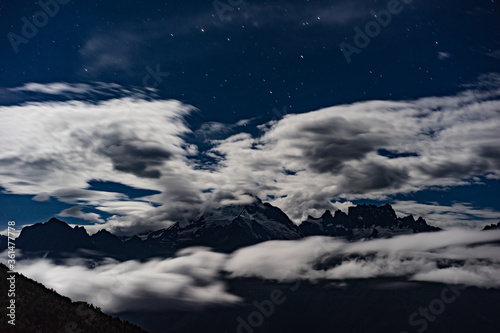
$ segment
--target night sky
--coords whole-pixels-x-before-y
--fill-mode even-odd
[[[350,204],[390,202],[398,214],[423,215],[431,224],[445,228],[459,226],[477,229],[500,219],[500,148],[500,6],[493,0],[447,1],[201,1],[20,1],[0,3],[0,179],[0,219],[5,222],[15,220],[20,225],[45,221],[54,215],[73,224],[82,224],[126,234],[160,228],[175,221],[188,220],[209,207],[245,202],[249,192],[279,207],[297,223],[308,215],[319,216],[325,210],[346,209]]]

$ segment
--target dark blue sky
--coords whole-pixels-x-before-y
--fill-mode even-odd
[[[416,101],[422,98],[440,98],[438,112],[447,105],[447,99],[470,92],[482,100],[499,101],[496,92],[500,67],[500,19],[498,3],[492,0],[466,1],[401,1],[385,26],[378,26],[366,46],[351,54],[349,64],[340,46],[344,42],[356,47],[357,28],[365,32],[372,22],[383,19],[393,1],[241,1],[225,2],[197,1],[175,2],[152,1],[103,1],[40,1],[18,1],[1,4],[0,102],[8,119],[14,119],[12,108],[30,102],[48,103],[78,100],[96,104],[115,98],[119,99],[132,95],[144,101],[176,100],[197,109],[182,117],[191,132],[182,134],[184,143],[198,146],[197,154],[187,154],[185,159],[197,162],[195,169],[211,168],[221,172],[226,166],[212,154],[202,154],[218,144],[210,140],[224,140],[236,133],[249,133],[254,139],[262,135],[261,125],[271,120],[280,121],[288,114],[302,114],[328,107],[375,101]],[[403,193],[371,193],[381,188],[380,184],[331,190],[324,198],[333,202],[356,202],[411,201],[449,206],[456,202],[470,204],[477,212],[475,221],[493,218],[479,213],[486,208],[500,213],[500,204],[491,198],[499,197],[498,158],[490,143],[495,139],[485,134],[486,144],[479,149],[478,155],[488,160],[469,163],[467,167],[457,160],[454,168],[412,151],[400,151],[396,159],[421,158],[422,165],[404,169],[404,180],[415,180]],[[62,200],[51,186],[48,202],[31,200],[44,185],[21,188],[20,182],[25,180],[9,175],[8,166],[28,169],[22,150],[9,150],[5,139],[0,163],[6,167],[0,175],[1,220],[14,219],[26,224],[40,221],[80,204],[83,213],[94,213],[105,221],[113,215],[122,216],[111,209],[99,210],[100,202]],[[161,217],[153,220],[170,219],[165,201],[174,198],[161,189],[168,182],[160,171],[160,185],[140,184],[141,177],[151,180],[151,169],[171,160],[172,150],[139,146],[135,140],[121,145],[115,140],[124,140],[121,134],[112,138],[105,136],[112,146],[105,151],[96,147],[98,154],[111,160],[114,170],[135,175],[139,180],[123,180],[123,185],[117,185],[120,179],[82,177],[83,183],[99,179],[106,183],[90,183],[86,189],[126,194],[129,200],[137,199],[135,187],[150,189],[140,195],[165,194],[150,207],[163,206]],[[382,160],[363,160],[370,150],[349,135],[345,143],[361,153],[354,156],[344,154],[332,164],[315,165],[310,159],[321,160],[314,148],[331,142],[312,140],[304,154],[306,167],[326,177],[342,173],[348,177],[332,185],[345,183],[356,172],[345,167],[356,161],[364,161],[371,171],[358,171],[368,176]],[[304,210],[326,208],[311,196],[292,196],[297,200],[304,200]],[[386,139],[380,139],[375,150],[386,149],[380,156],[389,160],[390,146]],[[58,82],[74,88],[49,92],[41,88]],[[75,223],[91,223],[98,218],[77,219],[73,209],[65,219]],[[291,202],[276,201],[288,214],[296,215]],[[22,26],[39,19],[37,32]],[[38,157],[28,165],[42,168]],[[85,189],[80,181],[66,187]],[[44,3],[48,5],[49,15],[40,14]],[[340,150],[331,148],[321,152],[330,155]],[[283,187],[269,198],[283,196]],[[418,130],[440,131],[425,126]],[[132,165],[129,159],[144,159]],[[425,107],[426,102],[418,103],[417,109]],[[116,146],[123,147],[116,151],[108,150]],[[451,187],[450,176],[457,180]],[[40,84],[35,89],[29,83]]]

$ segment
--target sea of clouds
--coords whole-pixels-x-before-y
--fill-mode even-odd
[[[491,288],[500,288],[500,230],[484,232],[457,229],[440,232],[409,235],[351,243],[341,239],[326,237],[314,237],[293,241],[270,241],[243,248],[229,254],[215,252],[208,248],[200,247],[181,250],[175,257],[163,259],[158,258],[143,262],[133,260],[122,262],[109,259],[91,268],[86,260],[78,258],[69,259],[63,264],[57,264],[48,259],[18,260],[17,271],[74,300],[90,302],[110,313],[126,311],[159,311],[171,308],[200,308],[208,305],[237,303],[245,301],[228,291],[227,280],[234,278],[247,277],[286,282],[305,280],[311,281],[328,280],[344,285],[351,279],[362,279],[392,277],[405,278],[409,281],[423,281]]]

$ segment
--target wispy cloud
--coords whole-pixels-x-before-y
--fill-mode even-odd
[[[42,84],[33,82],[32,82],[22,85],[24,86],[4,89],[7,91],[20,94],[24,101],[28,101],[35,97],[44,96],[43,100],[50,100],[54,98],[79,99],[87,98],[91,100],[97,98],[99,98],[128,97],[146,98],[145,92],[136,88],[127,89],[115,83],[95,82],[91,84],[83,83],[72,83],[62,82]],[[40,97],[35,100],[39,101]]]
[[[82,207],[76,206],[69,208],[62,211],[58,214],[59,216],[64,217],[73,217],[78,218],[89,221],[94,222],[104,223],[105,221],[104,220],[100,218],[99,214],[93,213],[85,213],[82,211]]]
[[[57,265],[48,260],[20,260],[17,265],[19,272],[75,300],[88,301],[108,312],[135,311],[160,311],[165,309],[236,303],[243,300],[228,292],[226,287],[227,279],[246,277],[282,281],[307,280],[311,281],[326,280],[347,283],[352,279],[389,278],[396,277],[410,281],[430,281],[448,284],[458,284],[488,288],[500,288],[500,253],[499,249],[500,231],[485,232],[461,230],[451,230],[442,232],[409,235],[392,238],[350,243],[343,240],[327,237],[312,237],[296,241],[271,241],[240,249],[231,254],[217,253],[205,248],[194,248],[182,250],[177,256],[167,259],[155,259],[141,263],[136,261],[118,262],[110,260],[91,268],[95,264],[76,258],[69,260],[65,263]]]
[[[394,238],[351,243],[327,237],[313,237],[297,241],[275,241],[263,243],[236,251],[227,262],[225,268],[234,277],[256,277],[284,281],[303,279],[315,280],[322,279],[345,280],[361,278],[396,277],[403,277],[413,280],[432,281],[445,283],[463,284],[486,287],[500,287],[500,253],[497,245],[476,245],[481,243],[494,242],[500,240],[500,232],[491,233],[475,231],[453,230],[436,233],[402,236]],[[453,271],[460,273],[455,279],[448,273]]]
[[[500,220],[499,212],[489,208],[478,208],[468,203],[454,203],[448,206],[429,203],[421,203],[411,200],[405,201],[396,201],[392,205],[396,212],[402,215],[415,214],[413,215],[424,216],[429,224],[443,228],[458,227],[465,227],[481,229],[488,224],[495,223]]]
[[[489,75],[488,89],[482,89],[479,83],[456,95],[403,101],[371,101],[335,106],[301,114],[289,114],[281,119],[257,126],[261,131],[257,136],[246,132],[251,120],[243,120],[235,124],[208,123],[193,132],[185,119],[196,108],[174,101],[120,97],[125,88],[119,87],[119,97],[97,102],[71,100],[64,102],[38,102],[0,108],[0,134],[3,144],[0,148],[0,185],[13,194],[32,194],[38,202],[53,196],[64,202],[95,208],[114,215],[102,225],[109,230],[130,233],[162,227],[171,223],[192,218],[204,207],[223,203],[228,193],[236,200],[252,193],[278,206],[297,222],[309,215],[318,215],[323,210],[339,207],[330,201],[346,202],[358,199],[387,200],[393,194],[410,193],[424,189],[464,186],[480,182],[479,176],[496,179],[500,176],[500,155],[496,149],[500,130],[500,82]],[[418,205],[413,202],[396,202],[402,211],[428,216],[443,226],[462,225],[477,226],[478,220],[493,224],[497,212],[474,208],[466,203],[458,203],[445,210]],[[162,192],[147,199],[130,199],[122,194],[89,190],[89,182],[96,179]],[[95,86],[77,86],[65,84],[52,84],[21,88],[62,94],[99,89]],[[204,138],[211,148],[203,151],[188,138]],[[439,219],[438,213],[449,214],[458,221]]]
[[[190,249],[182,252],[175,258],[145,262],[130,261],[119,263],[111,261],[92,269],[86,267],[84,262],[74,258],[69,265],[56,265],[48,260],[20,261],[17,267],[19,272],[75,300],[90,302],[104,311],[113,313],[127,311],[161,311],[167,309],[179,309],[183,307],[191,308],[213,304],[228,304],[240,302],[240,298],[227,292],[225,284],[218,278],[220,268],[225,259],[225,255],[208,251],[204,249]]]

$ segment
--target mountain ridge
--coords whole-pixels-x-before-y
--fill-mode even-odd
[[[76,253],[85,257],[109,256],[118,260],[141,259],[156,257],[168,257],[173,255],[180,249],[191,246],[206,246],[222,252],[231,252],[239,248],[270,240],[292,240],[312,236],[322,236],[341,237],[351,241],[382,237],[386,238],[398,235],[421,232],[434,232],[442,229],[429,225],[421,216],[417,220],[411,215],[399,218],[390,204],[379,206],[363,204],[349,207],[347,213],[337,209],[332,216],[331,210],[327,210],[318,218],[310,216],[299,225],[295,225],[281,209],[255,197],[253,203],[224,206],[200,214],[195,220],[183,227],[177,222],[167,228],[156,230],[143,235],[135,235],[127,239],[122,239],[103,229],[92,235],[88,234],[83,226],[72,227],[55,217],[44,223],[37,223],[23,228],[16,242],[17,247],[32,256],[67,257]]]

